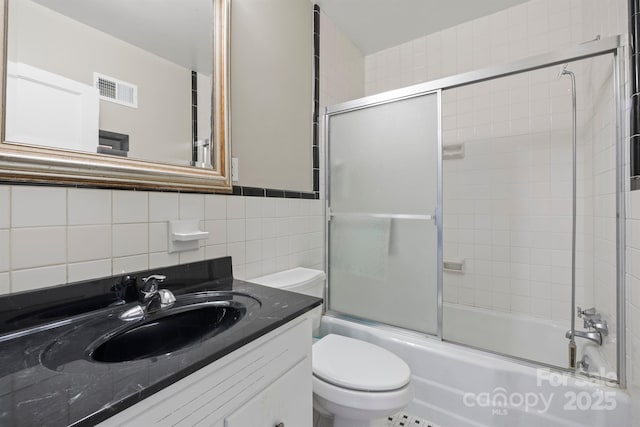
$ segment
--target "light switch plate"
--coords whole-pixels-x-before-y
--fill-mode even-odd
[[[232,157],[232,166],[231,170],[232,178],[232,182],[236,182],[240,179],[238,177],[239,175],[238,157]]]

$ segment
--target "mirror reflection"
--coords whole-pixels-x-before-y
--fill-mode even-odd
[[[10,143],[33,145],[186,166],[212,167],[211,137],[213,12],[211,0],[195,0],[185,7],[180,0],[136,0],[10,0],[8,5],[7,76],[5,140]]]

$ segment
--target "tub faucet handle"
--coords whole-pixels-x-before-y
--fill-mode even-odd
[[[590,360],[589,356],[585,354],[580,361],[577,362],[577,366],[584,371],[588,372],[589,370],[590,364]]]
[[[585,320],[585,327],[593,328],[594,329],[599,332],[604,336],[608,336],[608,325],[606,321],[607,320],[602,320],[599,318],[597,319],[591,319]]]
[[[585,318],[589,318],[597,315],[595,307],[590,308],[586,309],[583,310],[579,305],[577,308],[577,316],[582,319],[584,315]]]

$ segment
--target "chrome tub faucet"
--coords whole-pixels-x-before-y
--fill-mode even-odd
[[[583,326],[588,330],[584,331],[574,331],[573,335],[576,337],[583,338],[593,342],[601,346],[603,342],[603,336],[608,336],[608,325],[606,321],[602,319],[601,314],[596,311],[595,307],[582,310],[581,307],[577,307],[578,317],[583,318]],[[570,339],[572,335],[572,330],[568,330],[565,335],[565,337]]]

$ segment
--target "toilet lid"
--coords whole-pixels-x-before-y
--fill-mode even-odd
[[[313,344],[312,353],[313,374],[317,377],[336,386],[362,391],[392,391],[403,387],[410,382],[410,370],[408,365],[396,355],[387,350],[375,345],[362,341],[338,335],[330,334]]]

